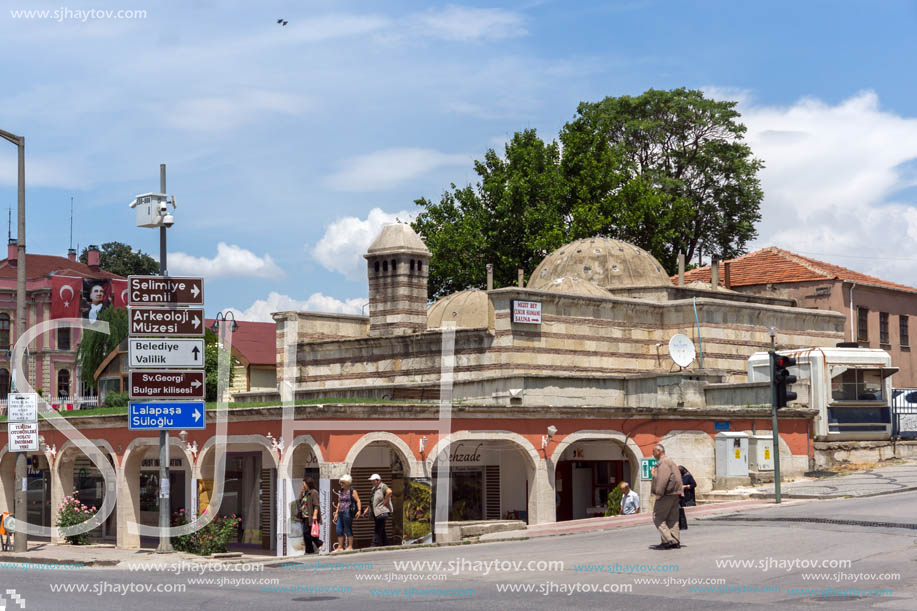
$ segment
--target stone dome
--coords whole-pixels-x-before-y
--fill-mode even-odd
[[[594,237],[574,241],[557,249],[546,257],[531,276],[528,285],[530,289],[547,290],[554,281],[565,278],[573,278],[590,282],[603,288],[626,287],[670,286],[672,282],[661,264],[653,256],[643,249],[623,241],[601,237]]]
[[[367,251],[366,256],[394,253],[408,253],[429,257],[432,255],[424,243],[410,225],[406,223],[398,222],[384,226]]]
[[[457,328],[492,328],[494,321],[494,308],[485,291],[479,290],[465,290],[448,295],[440,299],[427,309],[427,329],[433,329],[442,328],[445,322],[454,321]]]
[[[598,297],[612,297],[610,292],[591,281],[572,277],[562,277],[549,282],[544,286],[539,289],[541,290],[559,293],[591,296]]]

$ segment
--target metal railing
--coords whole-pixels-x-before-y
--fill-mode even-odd
[[[892,398],[892,413],[893,439],[906,438],[914,439],[917,438],[917,388],[901,388],[899,389],[893,389]]]
[[[39,397],[39,412],[52,411],[67,411],[93,409],[99,407],[100,405],[98,396],[74,396],[70,397]],[[7,397],[0,400],[0,415],[6,415],[8,403]]]

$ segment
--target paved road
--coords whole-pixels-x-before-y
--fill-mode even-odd
[[[0,575],[27,603],[26,609],[121,610],[197,609],[227,611],[258,609],[281,611],[306,608],[379,610],[442,609],[577,609],[697,610],[786,608],[795,609],[917,609],[917,584],[913,578],[917,559],[917,529],[791,522],[788,517],[892,521],[917,525],[917,492],[872,498],[821,501],[742,512],[734,517],[766,518],[770,521],[728,521],[718,517],[694,519],[683,537],[686,548],[662,552],[647,548],[658,540],[651,526],[643,525],[594,533],[422,550],[372,553],[317,559],[325,568],[313,570],[306,564],[268,569],[258,573],[190,575],[164,571],[142,572],[105,568],[62,571],[17,570],[0,567]],[[190,583],[188,579],[277,579],[271,586]],[[450,562],[459,570],[395,567],[396,560]],[[114,588],[171,587],[186,586],[185,593],[119,593]],[[526,570],[529,561],[564,561],[562,570]],[[52,593],[50,585],[81,584],[86,593]],[[851,564],[813,569],[785,565],[807,561]],[[505,562],[523,562],[520,568],[498,571]],[[531,589],[529,593],[499,591],[508,586]],[[587,593],[581,590],[592,587],[616,591]],[[367,563],[363,568],[341,567],[345,563]],[[474,564],[500,562],[488,570]],[[415,588],[411,596],[391,590]],[[875,597],[866,593],[875,589],[889,590]],[[680,585],[672,580],[696,580],[690,585]],[[614,564],[629,566],[628,570],[612,570]],[[821,578],[805,579],[805,574],[823,574]],[[744,561],[752,566],[723,566]],[[806,593],[793,592],[797,588],[812,590]],[[661,580],[654,584],[641,582],[648,579]],[[886,574],[901,574],[900,581]],[[713,579],[723,583],[697,583]],[[445,580],[429,579],[433,573]]]

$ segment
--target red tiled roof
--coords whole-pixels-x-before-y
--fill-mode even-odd
[[[232,347],[240,353],[250,364],[259,365],[276,365],[276,324],[272,322],[237,321],[238,327],[232,334]],[[211,328],[215,319],[206,319],[207,328]]]
[[[94,270],[87,265],[76,261],[70,261],[67,257],[35,254],[26,254],[26,272],[27,280],[39,279],[51,275],[94,278],[110,278],[121,279],[121,276],[102,270]],[[17,275],[17,269],[15,265],[11,265],[9,259],[5,259],[0,262],[0,278],[10,278],[15,279]]]
[[[909,292],[917,292],[916,288],[887,281],[839,266],[806,257],[775,247],[768,247],[729,261],[730,265],[730,279],[732,287],[758,285],[771,283],[775,284],[836,279]],[[685,282],[700,281],[709,283],[711,279],[711,269],[709,265],[685,272]],[[720,284],[724,284],[724,268],[720,265]],[[678,281],[676,276],[672,281]]]

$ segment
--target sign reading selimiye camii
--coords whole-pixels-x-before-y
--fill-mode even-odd
[[[199,306],[204,306],[203,278],[187,277],[129,276],[128,281],[128,305],[176,305]]]

